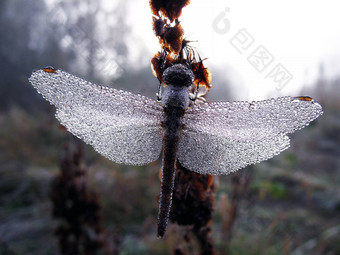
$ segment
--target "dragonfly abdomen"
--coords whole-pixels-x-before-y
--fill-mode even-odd
[[[164,132],[163,137],[163,164],[161,186],[158,219],[158,229],[157,233],[158,237],[163,237],[165,232],[169,216],[172,200],[172,196],[174,184],[175,168],[176,159],[179,139],[183,124],[182,123],[182,118],[184,114],[184,109],[180,107],[173,107],[169,106],[169,107],[164,108],[165,113],[165,117],[163,123]]]

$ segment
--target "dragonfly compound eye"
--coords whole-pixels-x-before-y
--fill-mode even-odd
[[[188,68],[185,66],[181,64],[176,64],[166,69],[163,74],[163,80],[165,84],[170,85],[181,87],[185,87],[184,86],[188,87],[193,84],[194,78],[193,72]]]

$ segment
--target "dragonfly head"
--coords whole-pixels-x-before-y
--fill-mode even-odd
[[[176,64],[170,67],[169,67],[164,71],[163,75],[163,79],[164,83],[168,85],[172,85],[176,87],[188,87],[192,85],[194,80],[194,75],[192,71],[187,67],[184,65],[180,64]]]

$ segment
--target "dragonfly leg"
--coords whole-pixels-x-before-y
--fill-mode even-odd
[[[161,92],[161,88],[162,84],[161,81],[159,81],[158,90],[157,94],[156,92],[157,100],[157,101],[161,101],[162,99]]]
[[[193,96],[189,96],[189,99],[194,102],[196,101],[198,95],[199,89],[199,83],[198,83],[193,94]]]

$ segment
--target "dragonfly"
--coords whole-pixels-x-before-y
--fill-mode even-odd
[[[184,64],[175,64],[165,69],[163,76],[164,88],[160,102],[144,96],[112,88],[97,85],[66,72],[49,67],[33,72],[29,81],[46,100],[56,107],[56,117],[67,130],[90,145],[102,155],[117,163],[129,165],[144,165],[157,160],[162,152],[162,173],[159,206],[157,236],[163,237],[167,227],[174,183],[176,159],[187,169],[201,174],[226,175],[245,167],[271,158],[289,147],[290,138],[286,135],[306,126],[323,113],[321,105],[310,97],[283,97],[261,101],[245,102],[206,102],[199,104],[190,104],[189,88],[193,85],[194,77],[193,72]]]

